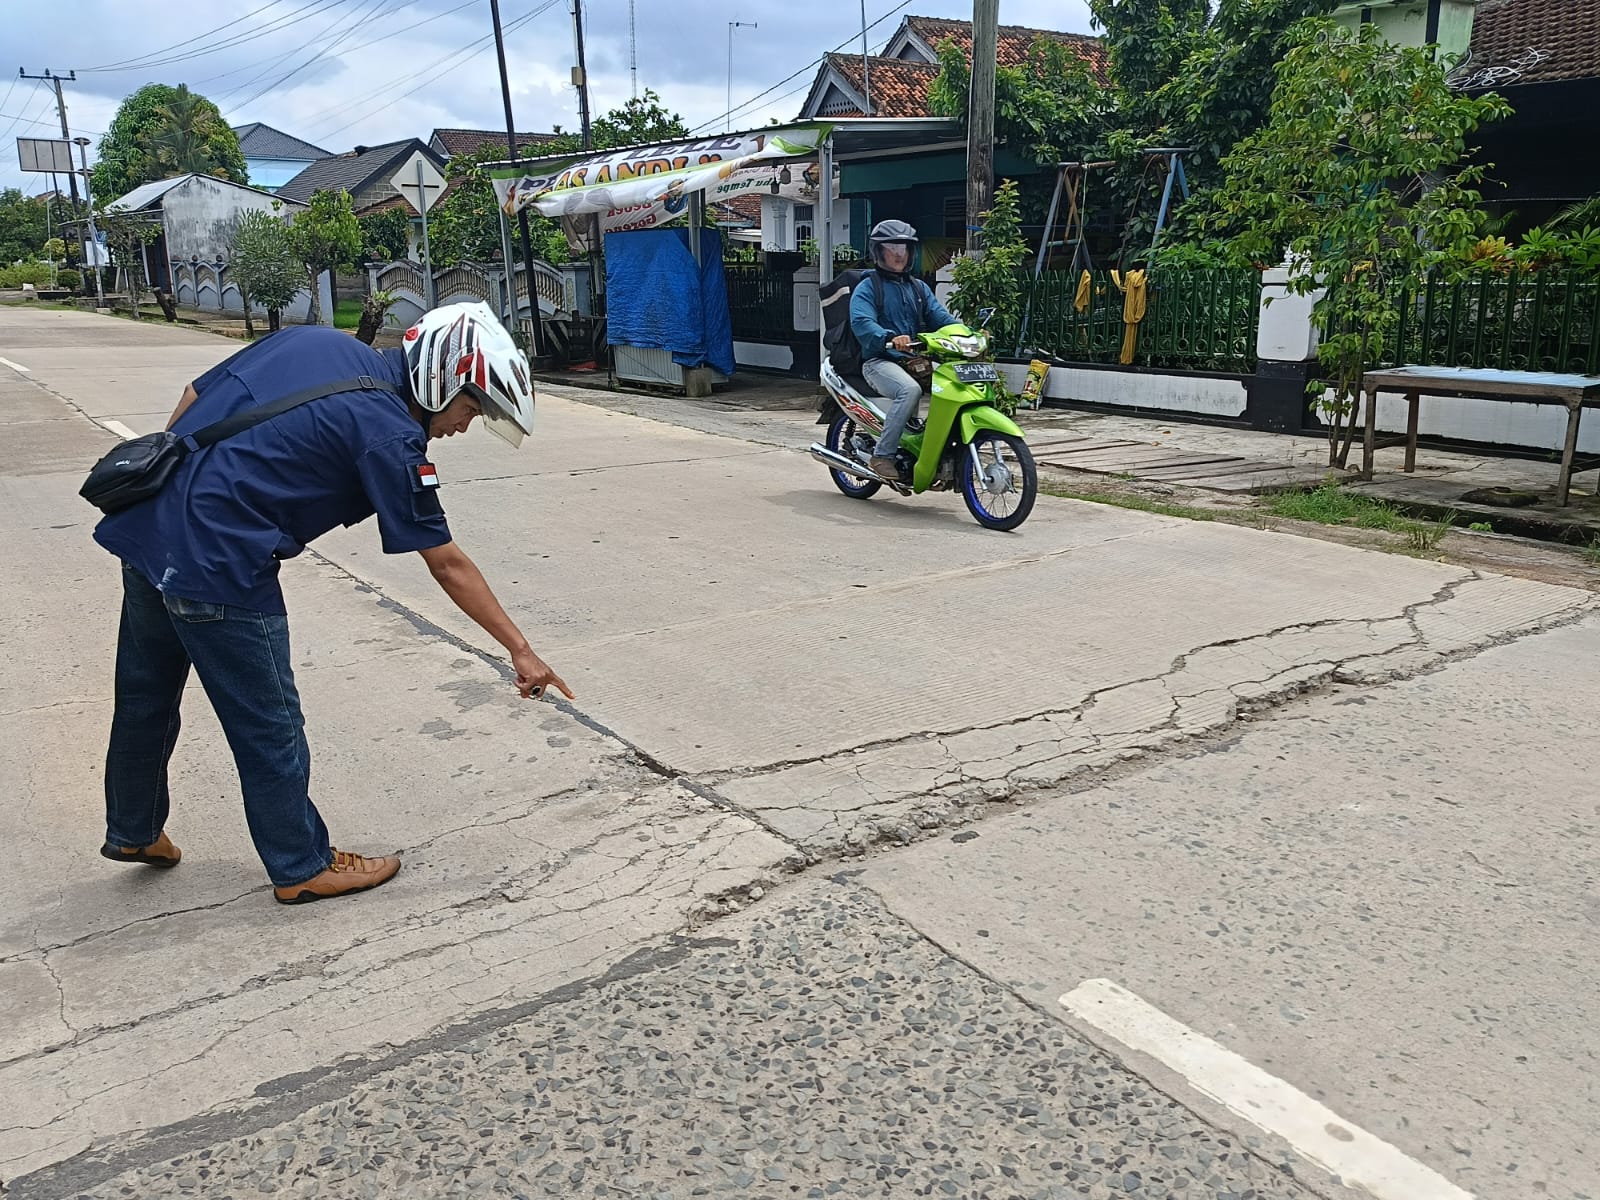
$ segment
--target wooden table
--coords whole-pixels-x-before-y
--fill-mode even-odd
[[[1419,405],[1421,395],[1494,400],[1509,402],[1565,405],[1568,410],[1568,422],[1557,490],[1557,503],[1567,506],[1572,472],[1600,464],[1600,457],[1587,456],[1580,462],[1576,453],[1582,411],[1586,407],[1600,407],[1600,376],[1465,368],[1403,367],[1366,373],[1363,383],[1367,396],[1363,457],[1363,479],[1371,480],[1374,470],[1374,454],[1379,445],[1406,444],[1404,470],[1411,473],[1415,468]],[[1408,401],[1407,431],[1403,439],[1397,436],[1380,439],[1376,432],[1377,399],[1380,392],[1403,393]]]

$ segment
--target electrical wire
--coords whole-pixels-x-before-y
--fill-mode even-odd
[[[354,0],[309,0],[305,4],[265,23],[248,29],[223,40],[199,46],[183,53],[98,72],[111,73],[134,71],[147,71],[205,57],[258,39],[296,24],[304,15],[316,11],[337,8]]]
[[[345,103],[344,112],[382,95],[383,103],[331,129],[318,124],[312,127],[312,135],[325,140],[365,120],[383,108],[409,97],[438,78],[482,53],[495,40],[492,31],[419,69],[426,74],[405,92],[393,96],[389,95],[395,85],[387,84],[352,101]],[[522,27],[553,6],[558,0],[545,0],[533,9],[503,26],[501,35],[507,35]]]
[[[80,73],[96,73],[138,69],[146,65],[144,60],[157,58],[238,24],[269,9],[277,6],[280,0],[270,0],[270,2],[237,18],[172,45],[128,59],[86,68],[78,68]]]
[[[370,0],[366,7],[357,9],[345,22],[345,28],[308,59],[293,68],[244,100],[231,105],[227,112],[232,113],[280,87],[295,76],[334,51],[367,21],[375,20],[387,4],[393,12],[408,5],[412,0]],[[325,37],[342,22],[337,20],[317,37]],[[228,94],[243,90],[259,79],[259,75]]]
[[[730,121],[734,115],[744,111],[757,102],[801,75],[823,63],[829,54],[836,53],[857,40],[862,35],[858,30],[846,40],[757,95],[716,116],[694,126],[691,132],[698,132],[726,120]],[[915,0],[904,1],[878,17],[865,27],[869,30],[909,7]],[[792,89],[786,96],[801,89]]]

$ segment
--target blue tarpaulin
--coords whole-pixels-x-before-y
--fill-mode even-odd
[[[709,366],[731,377],[735,368],[732,331],[719,232],[701,230],[702,263],[697,266],[690,251],[687,229],[655,229],[606,234],[605,242],[608,341],[612,344],[671,351],[675,363],[687,367]]]

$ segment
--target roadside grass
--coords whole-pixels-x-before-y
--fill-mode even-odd
[[[333,316],[334,327],[343,330],[349,330],[357,328],[359,324],[362,310],[362,301],[353,299],[342,299],[337,302]]]
[[[1396,506],[1346,491],[1331,482],[1308,492],[1281,492],[1263,498],[1253,506],[1241,508],[1204,507],[1127,492],[1068,486],[1058,482],[1041,481],[1040,490],[1050,495],[1178,518],[1271,530],[1274,519],[1365,530],[1395,535],[1394,540],[1386,539],[1376,547],[1418,556],[1435,555],[1455,522],[1456,515],[1453,511],[1435,522],[1406,517]],[[1600,538],[1582,553],[1600,566]]]

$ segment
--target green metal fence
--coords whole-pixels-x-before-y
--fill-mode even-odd
[[[1185,370],[1249,373],[1255,370],[1261,287],[1259,272],[1220,270],[1168,270],[1152,273],[1147,282],[1147,309],[1139,325],[1133,365]],[[1028,326],[1021,340],[1024,353],[1038,349],[1065,361],[1117,364],[1124,343],[1124,295],[1108,272],[1092,272],[1087,305],[1081,313],[1075,305],[1081,276],[1073,272],[1056,271],[1025,279],[1023,302]],[[1001,329],[999,344],[1009,349],[1019,344],[1018,331]]]
[[[1394,364],[1542,371],[1587,374],[1600,373],[1600,280],[1568,272],[1528,271],[1449,282],[1431,277],[1421,289],[1401,294],[1400,323],[1386,357]]]
[[[726,263],[724,267],[727,283],[733,332],[736,338],[783,340],[793,339],[793,271],[771,272],[762,264]]]

